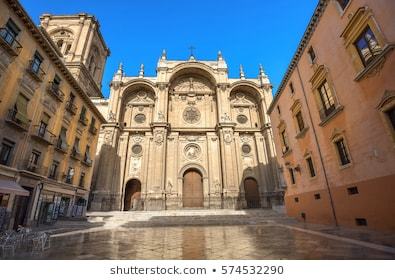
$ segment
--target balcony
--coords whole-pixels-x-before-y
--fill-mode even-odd
[[[319,113],[321,120],[320,126],[323,126],[335,116],[340,112],[343,110],[344,106],[340,105],[335,106],[335,104],[327,109],[325,108],[321,108],[323,109],[319,110]]]
[[[92,165],[92,160],[90,158],[84,157],[83,161],[82,162],[83,164],[89,167],[93,166]]]
[[[39,64],[35,63],[35,61],[30,59],[29,64],[26,70],[32,77],[34,79],[38,82],[42,82],[46,73],[44,72]]]
[[[17,41],[13,34],[6,28],[0,28],[0,45],[12,56],[18,56],[22,48],[21,44]]]
[[[31,121],[23,114],[14,109],[10,109],[6,117],[5,121],[16,128],[24,131],[28,131],[30,124]]]
[[[99,130],[95,127],[91,125],[89,129],[89,132],[94,135],[96,135],[98,131]]]
[[[38,164],[30,161],[31,160],[26,160],[24,164],[23,169],[40,175],[44,174],[45,170],[46,169],[42,167]]]
[[[81,160],[81,153],[74,147],[73,146],[72,151],[70,155],[70,157],[76,160]]]
[[[64,154],[66,154],[68,150],[69,146],[67,143],[60,138],[59,137],[55,147],[55,150],[60,152]]]
[[[47,88],[47,92],[49,93],[59,101],[62,102],[64,101],[64,93],[60,90],[59,85],[52,82],[50,82]]]
[[[81,115],[79,119],[79,121],[82,125],[87,126],[88,124],[88,120],[85,116]]]
[[[66,104],[66,107],[65,108],[70,114],[75,115],[76,115],[77,111],[77,107],[72,101],[68,101]]]
[[[35,139],[39,141],[44,144],[49,145],[54,145],[56,138],[56,136],[45,128],[39,125],[35,125],[34,128],[33,132],[31,136]]]

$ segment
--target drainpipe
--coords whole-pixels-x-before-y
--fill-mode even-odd
[[[318,140],[316,133],[316,131],[309,106],[306,95],[304,84],[302,79],[301,76],[298,65],[296,65],[296,68],[301,85],[304,98],[307,108],[307,110],[312,128],[314,137],[317,147],[320,160],[323,170],[324,177],[330,200],[331,208],[335,223],[335,226],[338,226],[338,223],[336,214],[334,206],[334,203],[330,187],[329,188],[329,183],[327,173],[322,155],[321,149]]]

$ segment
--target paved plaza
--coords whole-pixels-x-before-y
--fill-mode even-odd
[[[91,213],[87,222],[61,223],[52,231],[50,249],[40,253],[17,253],[15,259],[146,259],[150,260],[165,259],[282,259],[395,259],[395,236],[391,234],[385,234],[353,229],[339,229],[323,226],[302,224],[272,211],[228,211],[224,210],[215,212],[205,211],[183,211],[175,213],[169,211],[157,212]]]

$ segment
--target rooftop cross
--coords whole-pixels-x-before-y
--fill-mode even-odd
[[[196,48],[193,46],[191,46],[189,47],[190,51],[190,58],[194,58],[194,53],[193,52]]]

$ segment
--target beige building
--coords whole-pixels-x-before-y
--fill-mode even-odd
[[[85,211],[91,183],[93,158],[95,154],[99,134],[97,129],[106,121],[89,98],[102,96],[100,88],[104,65],[109,52],[100,34],[98,23],[93,17],[83,14],[72,16],[58,16],[44,15],[41,19],[41,26],[37,27],[17,0],[0,0],[0,228],[15,228],[19,225],[37,225],[43,223],[53,223],[59,217],[81,216]]]
[[[271,84],[261,67],[258,79],[247,79],[241,67],[239,79],[229,78],[227,65],[221,54],[213,61],[204,61],[196,60],[193,55],[186,61],[168,60],[164,51],[157,64],[157,75],[153,77],[146,77],[142,65],[138,76],[131,77],[125,75],[121,64],[112,81],[110,99],[96,100],[95,103],[108,122],[101,127],[90,208],[92,210],[151,210],[193,208],[250,208],[269,207],[282,203],[282,193],[278,182],[276,160],[267,108],[272,99]]]
[[[287,184],[285,199],[288,215],[313,223],[337,224],[341,226],[366,226],[370,228],[395,231],[395,67],[395,0],[321,0],[318,5],[293,58],[277,93],[268,111],[271,117],[277,151]]]

